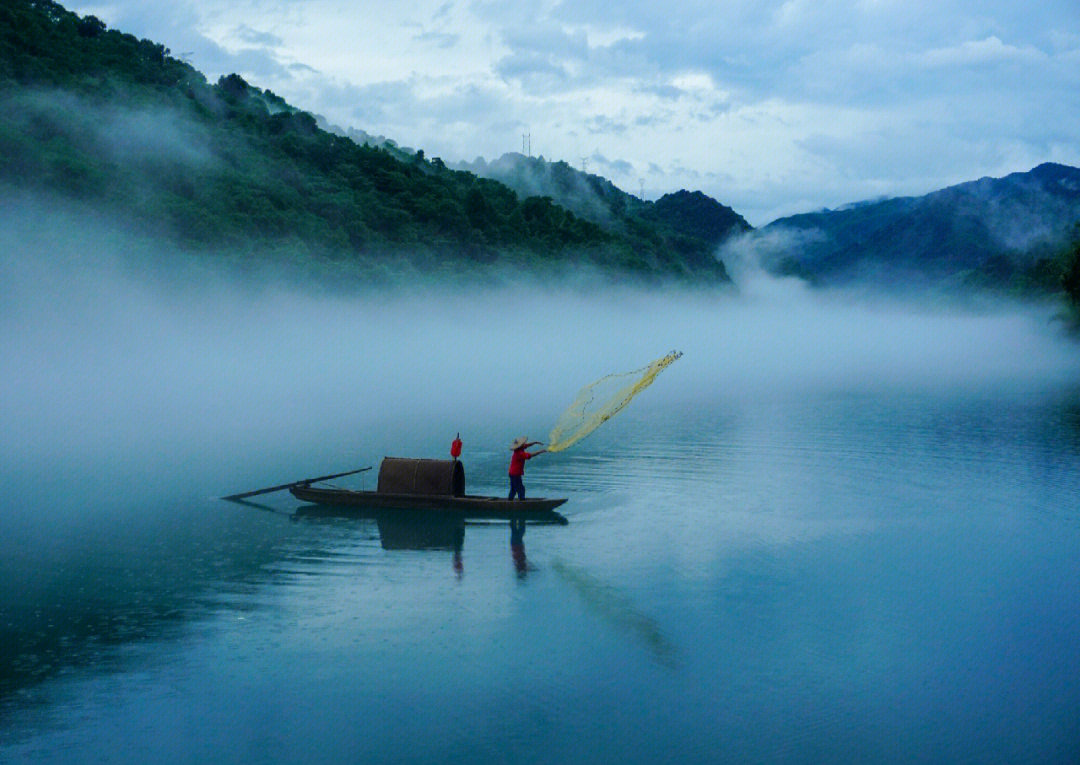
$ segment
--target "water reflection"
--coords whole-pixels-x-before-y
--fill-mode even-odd
[[[0,714],[35,701],[35,688],[51,678],[85,668],[97,672],[124,669],[123,647],[155,640],[181,639],[192,623],[211,616],[221,608],[258,607],[250,595],[274,577],[349,572],[371,559],[372,540],[385,551],[450,551],[453,576],[464,577],[465,518],[455,515],[420,513],[405,518],[388,513],[341,511],[313,506],[292,510],[246,500],[233,502],[155,508],[152,515],[139,506],[123,510],[124,528],[97,528],[91,531],[60,527],[39,531],[40,538],[52,538],[56,550],[7,546],[0,570],[8,584],[0,595]],[[517,575],[523,577],[530,569],[524,549],[525,520],[511,522],[511,555]]]
[[[1062,408],[1062,419],[1064,432],[1062,440],[1070,447],[1073,452],[1080,452],[1080,390],[1071,394]]]
[[[267,505],[262,503],[246,499],[238,499],[222,498],[232,503],[246,508],[279,515],[285,515],[295,520],[297,515]]]
[[[639,610],[626,594],[615,587],[601,580],[581,567],[556,558],[552,563],[552,569],[577,592],[589,609],[608,622],[634,636],[644,644],[658,663],[669,668],[675,668],[678,662],[676,646],[667,637],[657,620]]]
[[[511,530],[510,541],[511,554],[515,569],[519,578],[523,579],[527,574],[529,567],[526,556],[524,544],[524,537],[526,524],[524,520],[518,519],[509,521]]]
[[[500,525],[507,521],[467,521],[464,516],[442,512],[410,511],[407,515],[377,510],[366,510],[362,508],[337,508],[313,505],[301,507],[293,516],[296,520],[307,518],[343,518],[372,520],[376,521],[381,548],[388,551],[411,550],[443,550],[452,552],[452,569],[459,578],[464,574],[463,549],[466,525]],[[524,579],[532,568],[527,559],[524,542],[525,531],[528,523],[543,524],[543,521],[533,521],[518,518],[509,520],[511,557],[517,577]]]
[[[619,716],[611,737],[583,751],[585,760],[696,761],[729,745],[732,760],[781,760],[809,746],[824,759],[852,759],[843,738],[852,727],[870,731],[866,745],[878,753],[911,730],[922,731],[895,759],[913,759],[945,741],[972,740],[948,759],[979,760],[1001,739],[1004,761],[1016,761],[1033,740],[1033,760],[1063,760],[1051,747],[1074,746],[1078,623],[1077,505],[1080,408],[1074,390],[1051,396],[829,398],[748,408],[716,441],[707,411],[696,434],[671,425],[670,442],[634,435],[641,448],[610,449],[602,434],[550,468],[554,478],[574,488],[572,529],[550,536],[534,530],[532,558],[525,553],[526,525],[502,520],[489,530],[441,514],[403,518],[304,507],[285,498],[258,507],[176,500],[177,488],[165,486],[146,502],[71,498],[8,517],[0,545],[0,719],[0,761],[7,741],[26,735],[47,755],[75,751],[106,761],[113,742],[141,737],[148,715],[200,731],[201,752],[230,747],[278,732],[257,727],[288,705],[296,729],[280,739],[284,754],[256,750],[254,757],[302,760],[308,741],[320,736],[330,760],[423,760],[422,743],[438,737],[487,758],[566,762],[581,745],[572,734],[601,709]],[[20,713],[37,700],[72,732],[42,733],[41,715]],[[510,649],[526,636],[549,648],[524,662]],[[550,758],[531,757],[528,741],[553,740]],[[472,536],[467,579],[463,551],[466,532]],[[354,735],[361,718],[383,721]],[[517,704],[525,686],[536,704]]]
[[[115,518],[94,522],[85,505],[72,501],[41,508],[23,536],[0,540],[0,633],[0,715],[11,706],[34,702],[31,689],[48,679],[84,668],[108,671],[121,668],[123,646],[180,636],[187,625],[212,613],[229,594],[245,593],[267,577],[266,565],[283,557],[283,543],[296,533],[291,524],[268,519],[267,514],[214,503],[140,504],[114,508]]]
[[[402,518],[380,513],[376,517],[382,548],[386,550],[448,550],[460,553],[463,545],[465,529],[464,519],[460,517],[442,517],[432,516],[413,518]]]

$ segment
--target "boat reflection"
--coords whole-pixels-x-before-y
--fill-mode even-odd
[[[445,550],[453,553],[453,569],[459,577],[464,574],[463,549],[466,525],[501,525],[507,521],[467,521],[464,516],[440,511],[416,511],[403,515],[399,512],[306,505],[295,510],[294,519],[313,518],[346,518],[376,521],[381,547],[386,550]],[[511,557],[517,577],[524,578],[531,569],[525,552],[524,537],[527,525],[545,524],[545,521],[528,521],[522,518],[509,520]]]
[[[431,516],[403,518],[399,516],[376,514],[375,518],[379,531],[381,546],[387,550],[443,550],[460,551],[464,541],[465,525],[464,519],[460,517]]]
[[[437,514],[420,518],[409,518],[379,513],[376,517],[382,548],[388,550],[449,550],[453,552],[452,564],[456,577],[461,578],[465,572],[462,554],[465,531],[465,523],[463,517],[449,517]]]
[[[296,520],[307,518],[338,518],[376,521],[379,532],[381,546],[387,550],[447,550],[460,549],[464,535],[465,518],[461,515],[442,512],[413,511],[405,515],[398,513],[373,509],[311,505],[305,505],[296,509],[293,516]]]

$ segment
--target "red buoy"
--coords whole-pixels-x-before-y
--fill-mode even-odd
[[[458,433],[451,445],[450,453],[453,458],[456,459],[461,456],[462,446],[462,442],[460,438],[460,434]]]

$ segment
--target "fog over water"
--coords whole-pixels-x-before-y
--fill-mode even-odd
[[[123,479],[156,469],[205,478],[208,493],[230,488],[230,470],[242,476],[264,462],[306,472],[394,453],[439,456],[452,433],[461,431],[474,448],[496,448],[518,431],[541,439],[582,385],[608,373],[637,368],[675,348],[686,355],[641,397],[655,405],[688,406],[707,400],[942,386],[977,389],[1039,379],[1053,385],[1076,377],[1080,355],[1051,320],[1052,309],[1005,303],[973,312],[845,293],[812,292],[795,280],[771,280],[740,262],[731,265],[739,293],[517,283],[500,287],[400,289],[350,296],[321,294],[267,279],[248,287],[184,266],[169,276],[167,258],[137,266],[122,255],[150,246],[102,225],[63,215],[23,216],[3,222],[4,294],[0,348],[7,366],[0,393],[7,433],[4,471],[11,476],[64,462],[64,477]]]
[[[429,761],[434,741],[445,761],[612,762],[790,760],[1046,760],[1075,749],[1080,576],[1075,557],[1080,357],[1046,307],[1003,303],[964,308],[855,291],[829,292],[763,276],[750,258],[725,256],[738,291],[614,287],[585,279],[538,284],[504,275],[497,286],[380,288],[349,294],[265,272],[240,280],[87,213],[20,199],[0,214],[0,416],[5,434],[0,472],[0,759],[143,761]],[[571,449],[529,464],[529,491],[567,498],[568,527],[530,527],[523,544],[497,526],[467,527],[463,553],[393,543],[375,520],[302,518],[287,493],[248,508],[216,500],[222,495],[371,464],[385,456],[444,457],[455,432],[462,434],[469,492],[504,493],[508,441],[521,434],[540,441],[582,386],[608,373],[636,369],[675,348],[685,354],[612,421]]]

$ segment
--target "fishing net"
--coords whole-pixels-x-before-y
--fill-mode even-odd
[[[625,407],[634,397],[651,384],[661,371],[681,357],[683,353],[674,351],[642,368],[628,372],[608,375],[584,387],[571,405],[559,418],[550,433],[546,449],[550,452],[562,451],[587,436]]]

